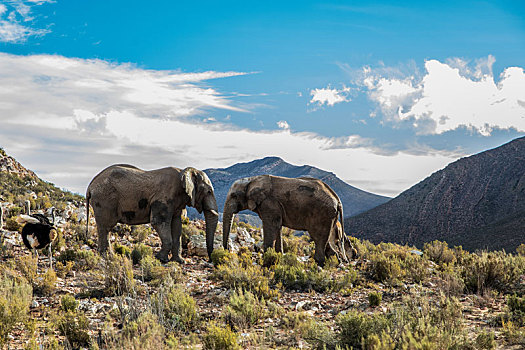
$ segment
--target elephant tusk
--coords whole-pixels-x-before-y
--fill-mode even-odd
[[[210,210],[210,211],[213,215],[218,216],[219,215],[217,211],[213,210]]]

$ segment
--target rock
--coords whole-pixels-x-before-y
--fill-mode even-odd
[[[297,303],[295,307],[295,310],[298,311],[302,310],[307,303],[307,301],[301,301]]]
[[[38,301],[34,300],[33,300],[31,304],[31,308],[37,308],[39,305]]]
[[[5,239],[3,242],[3,246],[8,250],[12,250],[13,248],[14,247],[19,245],[16,239],[12,238],[8,238],[10,239]]]
[[[206,239],[204,235],[197,234],[190,237],[188,244],[188,255],[194,255],[203,257],[207,257]],[[222,236],[216,235],[214,238],[214,245],[213,243],[215,249],[222,247]],[[229,246],[235,248],[231,241]]]
[[[418,250],[410,250],[409,252],[416,255],[422,256],[423,254],[424,253]]]
[[[241,245],[242,246],[248,246],[250,247],[254,245],[255,243],[255,239],[251,237],[251,236],[248,231],[244,228],[238,228],[237,231],[238,241]]]
[[[191,255],[195,255],[205,257],[207,256],[206,241],[205,237],[202,235],[192,235],[188,244],[188,254]]]

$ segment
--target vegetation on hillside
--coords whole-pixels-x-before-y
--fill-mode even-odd
[[[55,249],[56,271],[47,270],[47,262],[33,258],[22,248],[4,252],[1,258],[0,295],[0,319],[9,321],[0,331],[0,343],[35,349],[41,343],[44,349],[62,348],[182,348],[202,345],[206,349],[270,348],[355,349],[493,349],[497,346],[525,345],[525,245],[515,255],[501,251],[471,253],[438,241],[427,243],[421,255],[411,247],[384,243],[377,245],[353,239],[360,258],[349,266],[342,266],[334,259],[329,260],[324,269],[318,268],[312,260],[303,256],[312,250],[308,239],[285,232],[286,250],[284,254],[270,250],[263,254],[245,246],[236,253],[215,249],[212,259],[215,265],[209,265],[201,258],[187,256],[187,264],[172,263],[161,265],[152,255],[159,245],[157,236],[143,234],[126,226],[116,230],[115,253],[104,260],[94,251],[96,239],[76,234],[73,225],[65,226],[61,246]],[[184,222],[185,231],[202,234],[200,222]],[[261,239],[260,231],[243,223],[237,223],[244,229],[249,229],[257,241]],[[38,305],[29,307],[32,298]]]
[[[264,253],[259,250],[262,231],[243,222],[234,222],[232,232],[243,232],[255,240],[255,244],[242,246],[234,252],[215,249],[211,264],[205,258],[189,254],[193,235],[204,235],[203,222],[183,220],[183,252],[186,264],[162,264],[153,257],[160,248],[160,240],[149,225],[135,226],[117,225],[112,233],[112,254],[102,258],[96,251],[97,241],[95,226],[86,236],[86,223],[73,216],[60,225],[59,236],[53,245],[54,269],[50,269],[46,256],[35,257],[21,244],[18,233],[6,225],[0,232],[0,348],[21,349],[194,349],[364,349],[368,350],[421,349],[473,349],[519,348],[525,346],[525,244],[520,245],[515,252],[495,251],[469,252],[440,241],[427,242],[420,252],[413,247],[389,243],[372,244],[368,241],[351,238],[359,257],[347,265],[342,265],[332,256],[321,270],[311,258],[314,246],[307,235],[296,236],[292,230],[283,229],[284,253],[278,253],[271,249]],[[0,172],[3,185],[0,195],[20,209],[26,199],[32,200],[35,209],[76,205],[83,199],[79,196],[63,192],[51,184],[32,178],[21,178]]]

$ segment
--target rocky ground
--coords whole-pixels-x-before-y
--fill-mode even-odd
[[[305,339],[305,334],[299,326],[290,326],[290,314],[303,319],[313,319],[333,330],[337,328],[335,322],[337,316],[355,309],[367,315],[391,312],[395,302],[402,302],[407,297],[423,296],[435,301],[443,291],[442,280],[435,272],[439,267],[430,260],[428,266],[428,277],[418,283],[408,279],[399,279],[395,282],[380,282],[369,277],[369,261],[362,257],[351,262],[350,267],[358,273],[358,280],[344,290],[329,292],[317,292],[313,290],[295,290],[272,284],[272,288],[277,289],[280,295],[272,300],[272,308],[277,308],[279,312],[270,312],[245,329],[237,329],[238,341],[242,348],[311,348],[316,345]],[[46,347],[50,338],[57,339],[60,348],[67,345],[65,338],[53,325],[53,319],[60,313],[62,297],[67,294],[75,296],[79,303],[77,309],[87,317],[92,348],[101,341],[102,333],[109,327],[118,333],[122,326],[122,309],[143,307],[158,290],[158,284],[144,281],[141,265],[134,265],[133,270],[136,287],[134,292],[119,296],[93,292],[104,290],[104,264],[101,259],[92,269],[72,269],[63,276],[56,279],[53,290],[44,294],[35,292],[29,309],[30,319],[34,320],[34,329],[19,323],[8,336],[7,349],[38,348],[41,344]],[[209,320],[222,320],[233,289],[214,276],[215,267],[205,258],[204,236],[200,233],[190,235],[184,255],[186,263],[179,266],[180,283],[185,291],[195,300],[200,321],[193,328],[177,333],[180,348],[185,344],[194,348],[202,348],[202,338],[206,331],[206,325]],[[507,294],[494,292],[482,295],[478,293],[465,294],[461,293],[458,297],[462,310],[461,322],[473,345],[481,331],[493,333],[495,346],[499,349],[522,349],[524,344],[511,344],[506,337],[504,328],[495,321],[502,318],[507,312]],[[3,238],[1,263],[16,266],[16,261],[31,254],[22,244],[18,232],[5,230],[0,231]],[[233,235],[232,245],[236,251],[242,246],[253,248],[260,232],[253,228],[239,227],[238,233]],[[75,234],[66,221],[62,223],[66,245],[53,253],[55,262],[65,250]],[[113,234],[114,241],[131,249],[137,243],[130,232],[123,229],[124,235]],[[48,258],[41,253],[38,264],[37,278],[41,278],[49,267]],[[143,242],[154,249],[159,249],[160,242],[156,234],[150,233]],[[382,293],[382,300],[378,306],[370,306],[369,296],[372,291]],[[331,270],[333,277],[344,275],[348,268],[342,265]],[[199,232],[204,223],[196,221],[188,224],[192,232]],[[259,253],[252,252],[253,264],[257,264]],[[85,243],[79,249],[89,251],[94,249]],[[220,245],[221,236],[217,235],[216,244]],[[524,288],[525,279],[522,275],[521,283]],[[419,251],[412,251],[412,255],[419,255]]]

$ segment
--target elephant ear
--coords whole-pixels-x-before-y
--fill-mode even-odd
[[[269,175],[263,175],[254,179],[250,184],[247,189],[246,195],[248,208],[253,211],[268,197],[271,191],[271,181]]]
[[[189,197],[190,198],[191,206],[193,207],[195,206],[196,192],[197,185],[196,182],[196,175],[197,171],[195,168],[189,167],[185,169],[184,170],[182,174],[181,179],[182,186],[186,193]]]

